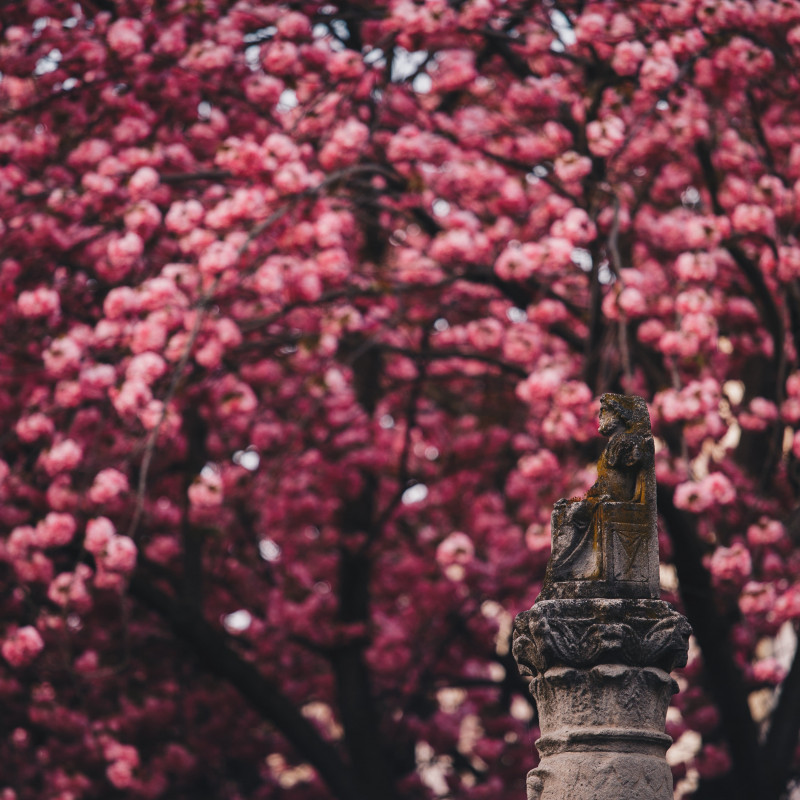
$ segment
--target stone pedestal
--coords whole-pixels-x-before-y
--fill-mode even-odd
[[[514,653],[522,673],[532,676],[530,689],[537,705],[542,736],[536,744],[542,758],[539,766],[528,774],[528,800],[672,800],[672,776],[664,756],[672,740],[664,732],[668,703],[677,686],[668,673],[675,667],[685,664],[690,630],[688,622],[665,602],[651,599],[586,599],[541,600],[515,620]]]

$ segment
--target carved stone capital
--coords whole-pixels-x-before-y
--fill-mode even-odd
[[[589,668],[595,665],[615,663],[638,667],[655,667],[667,672],[686,663],[691,628],[686,618],[679,614],[665,601],[645,599],[585,599],[540,600],[529,610],[518,615],[515,621],[513,652],[522,674],[534,676],[555,667]]]

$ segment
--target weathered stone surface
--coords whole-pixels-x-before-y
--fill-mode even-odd
[[[582,752],[578,753],[566,753],[547,758],[539,767],[528,773],[527,784],[527,800],[578,800],[585,798],[592,800],[673,800],[673,783],[670,769],[663,757],[635,754]]]
[[[674,611],[669,604],[659,600],[579,599],[539,601],[529,610],[518,615],[515,621],[513,653],[523,674],[541,673],[554,666],[584,667],[602,663],[618,663],[642,667],[653,666],[669,671],[685,664],[691,629],[686,618]]]
[[[552,516],[553,545],[544,587],[533,608],[516,616],[512,649],[522,674],[531,677],[530,690],[538,708],[541,737],[536,744],[543,760],[527,777],[528,800],[672,800],[672,775],[664,756],[672,740],[664,731],[669,700],[678,687],[668,672],[686,663],[690,627],[687,620],[659,598],[654,449],[646,403],[640,398],[605,394],[601,400],[600,433],[611,437],[598,465],[598,480],[584,498],[558,501]]]
[[[528,800],[669,800],[672,796],[672,776],[664,756],[672,740],[663,732],[669,700],[678,687],[666,671],[653,667],[635,667],[616,664],[601,664],[589,669],[554,667],[535,677],[530,685],[538,709],[542,737],[535,743],[542,757],[540,766],[528,773]]]
[[[541,598],[612,597],[659,598],[658,545],[656,526],[656,487],[654,465],[654,445],[647,406],[642,398],[606,393],[601,399],[600,431],[609,441],[598,463],[598,479],[583,498],[561,499],[555,505],[551,521],[552,549]]]

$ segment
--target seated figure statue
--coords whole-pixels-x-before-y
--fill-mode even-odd
[[[657,598],[659,594],[654,457],[654,445],[646,402],[640,397],[605,393],[601,399],[599,432],[610,439],[598,463],[598,479],[583,498],[561,499],[555,504],[552,516],[552,550],[540,599],[579,597],[624,597]]]

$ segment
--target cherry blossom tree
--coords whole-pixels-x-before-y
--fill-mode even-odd
[[[800,84],[799,0],[671,0],[657,3],[502,0],[334,0],[330,2],[30,0],[4,4],[0,37],[0,405],[4,419],[0,467],[0,799],[107,798],[516,798],[535,759],[536,713],[508,650],[511,619],[537,598],[549,552],[549,515],[555,499],[581,494],[594,480],[598,399],[602,391],[628,391],[648,398],[657,442],[663,595],[690,617],[696,640],[668,721],[676,786],[685,797],[778,799],[799,778],[800,659],[793,658],[800,610],[800,363]]]

